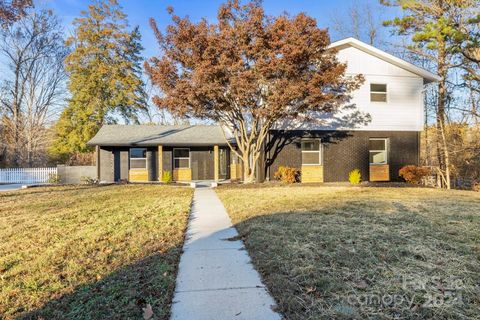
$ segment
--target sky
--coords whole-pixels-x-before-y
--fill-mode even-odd
[[[218,8],[225,0],[129,0],[118,0],[128,16],[128,20],[131,26],[139,26],[142,37],[142,43],[145,49],[143,55],[147,58],[158,54],[155,38],[149,24],[149,19],[154,17],[161,31],[170,23],[170,18],[166,11],[167,6],[172,6],[176,14],[182,17],[187,16],[196,21],[204,17],[211,21],[215,21]],[[264,0],[263,4],[267,13],[271,15],[278,15],[284,12],[294,15],[300,12],[305,12],[316,19],[319,27],[327,27],[331,25],[334,16],[344,16],[349,7],[354,2],[362,5],[367,3],[376,8],[380,8],[377,0]],[[72,30],[71,23],[75,17],[79,16],[81,10],[85,10],[90,2],[89,0],[36,0],[37,4],[53,9],[63,22],[67,31]],[[331,34],[332,40],[337,40],[338,36],[332,29]],[[383,15],[387,11],[391,15],[391,10],[383,9]]]

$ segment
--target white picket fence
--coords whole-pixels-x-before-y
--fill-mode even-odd
[[[45,168],[14,168],[0,169],[0,183],[47,183],[51,177],[57,175],[57,167],[47,167]]]

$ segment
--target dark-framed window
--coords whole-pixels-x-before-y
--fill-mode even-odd
[[[174,169],[190,168],[190,149],[188,148],[174,148],[173,151],[174,165]]]
[[[147,162],[146,155],[147,149],[145,148],[130,148],[130,168],[133,169],[146,169],[147,167]]]

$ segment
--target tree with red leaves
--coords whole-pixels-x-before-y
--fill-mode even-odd
[[[26,14],[26,9],[33,7],[33,0],[14,0],[8,1],[4,0],[0,0],[0,26],[4,27],[9,25],[13,23],[22,17]]]
[[[145,63],[145,68],[153,83],[160,88],[163,94],[154,98],[154,103],[176,115],[213,120],[222,125],[224,132],[233,135],[237,146],[231,150],[243,161],[244,182],[253,182],[255,178],[255,166],[260,156],[268,131],[280,120],[301,118],[306,121],[312,113],[333,113],[350,100],[350,93],[359,87],[363,78],[359,76],[351,77],[345,76],[346,65],[338,62],[335,51],[328,48],[330,41],[327,30],[318,28],[315,20],[303,13],[292,17],[286,14],[275,17],[266,15],[260,0],[242,4],[237,0],[229,0],[218,10],[218,23],[211,23],[204,19],[197,23],[177,16],[169,9],[173,23],[168,26],[165,33],[160,32],[155,21],[150,21],[161,50],[161,55]]]

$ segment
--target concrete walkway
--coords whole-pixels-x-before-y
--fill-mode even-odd
[[[0,192],[3,191],[11,191],[18,190],[22,189],[22,184],[3,184],[5,185],[0,185]]]
[[[263,285],[259,275],[252,265],[250,259],[242,241],[228,241],[227,239],[238,235],[226,211],[214,190],[207,188],[200,188],[195,191],[191,215],[183,254],[180,262],[173,302],[171,319],[178,320],[213,320],[246,319],[279,320],[280,316],[271,309],[276,304]]]

